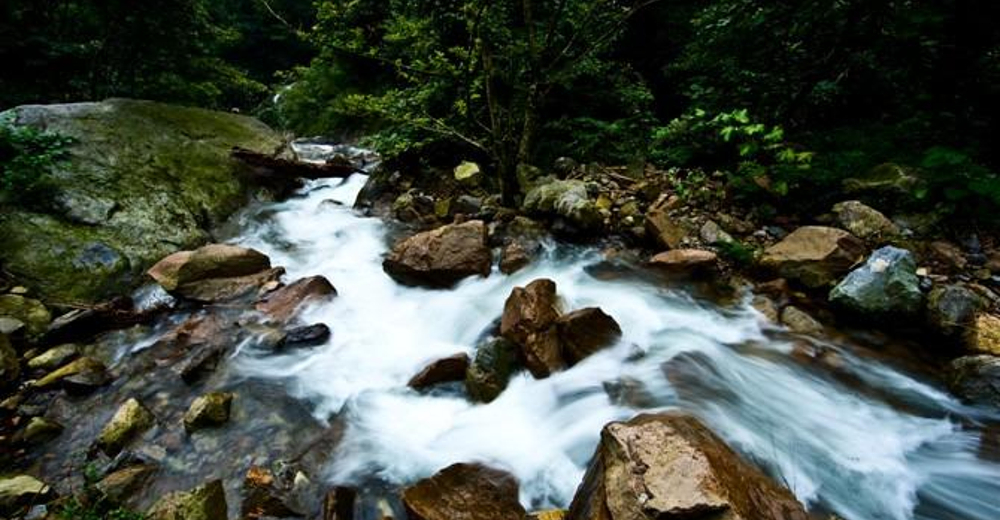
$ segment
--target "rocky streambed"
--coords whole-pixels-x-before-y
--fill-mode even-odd
[[[530,198],[533,215],[561,220],[560,235],[602,225],[642,227],[641,234],[670,251],[654,257],[620,245],[574,245],[548,237],[548,227],[523,216],[490,210],[488,201],[454,197],[445,208],[417,191],[386,188],[389,177],[361,175],[308,182],[285,201],[258,201],[230,218],[212,245],[167,256],[149,271],[150,282],[127,301],[78,311],[51,324],[51,312],[19,287],[1,297],[15,353],[4,377],[21,383],[2,404],[4,475],[0,480],[3,515],[36,518],[111,504],[149,513],[151,518],[497,519],[698,518],[992,519],[1000,517],[1000,458],[996,444],[999,418],[987,372],[994,357],[963,358],[956,367],[972,375],[956,385],[964,400],[948,391],[943,365],[948,356],[928,344],[951,339],[974,352],[991,346],[988,306],[970,284],[940,283],[929,292],[920,259],[882,239],[892,231],[863,207],[840,207],[843,224],[794,228],[787,236],[772,237],[760,261],[770,281],[753,285],[730,276],[714,245],[730,234],[666,197],[653,201],[640,217],[606,209],[581,180],[559,179]],[[915,321],[936,323],[934,339],[878,333],[872,321]],[[301,156],[320,161],[338,153],[368,167],[372,158],[348,147],[299,146]],[[360,193],[362,209],[389,195],[388,212],[415,217],[407,227],[354,209]],[[817,305],[810,288],[832,288],[832,306]]]

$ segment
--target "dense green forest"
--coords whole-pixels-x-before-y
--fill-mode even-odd
[[[559,156],[618,164],[649,162],[658,167],[724,173],[734,197],[829,203],[823,196],[847,178],[866,174],[881,163],[898,163],[919,178],[908,204],[989,217],[1000,202],[996,99],[1000,93],[1000,32],[994,28],[1000,5],[990,0],[903,0],[891,2],[840,0],[773,2],[758,0],[524,0],[518,3],[483,0],[154,0],[138,4],[116,0],[8,0],[0,8],[0,107],[124,96],[250,112],[299,135],[363,137],[386,156],[453,165],[458,157],[478,160],[494,171],[509,202],[519,195],[516,169],[528,164],[546,168]]]

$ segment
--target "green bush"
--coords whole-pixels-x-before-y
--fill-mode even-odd
[[[0,202],[27,207],[36,207],[43,206],[49,202],[54,186],[50,176],[51,169],[67,157],[67,146],[73,142],[71,138],[52,133],[40,131],[31,127],[14,125],[10,117],[0,120]]]

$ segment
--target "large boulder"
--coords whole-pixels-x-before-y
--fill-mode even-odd
[[[466,373],[465,381],[467,393],[472,400],[479,402],[490,402],[497,398],[506,387],[511,377],[519,367],[518,360],[518,345],[504,338],[490,338],[477,347],[475,356]]]
[[[575,364],[598,351],[618,342],[622,335],[622,329],[615,319],[596,306],[575,311],[559,317],[556,323],[563,356],[569,364]]]
[[[762,266],[774,270],[782,277],[797,280],[810,288],[818,288],[828,285],[845,273],[862,258],[865,252],[864,244],[856,237],[843,230],[819,226],[805,226],[796,230],[780,242],[766,250],[761,261]]]
[[[154,425],[155,419],[151,412],[136,399],[132,398],[121,405],[99,434],[96,444],[103,451],[110,456],[117,455],[126,445],[149,429]]]
[[[57,132],[74,140],[69,149],[69,160],[52,172],[57,191],[52,202],[59,210],[45,213],[18,208],[0,215],[0,236],[5,236],[0,261],[15,278],[32,287],[44,300],[98,302],[141,282],[144,269],[179,248],[193,248],[208,241],[210,231],[245,203],[253,184],[229,154],[234,146],[270,154],[282,144],[282,137],[257,120],[240,115],[140,101],[117,99],[96,103],[18,107],[7,112],[16,124]]]
[[[524,520],[526,512],[518,500],[518,482],[514,477],[505,472],[477,464],[458,463],[445,468],[433,476],[405,489],[403,493],[403,502],[410,520]]]
[[[226,244],[210,244],[192,251],[183,251],[172,254],[161,260],[148,271],[148,275],[170,293],[176,296],[197,301],[214,302],[225,301],[245,295],[267,283],[278,279],[283,271],[271,269],[270,259],[264,254],[252,249]]]
[[[448,287],[467,277],[477,275],[485,277],[489,275],[492,263],[492,255],[487,242],[487,230],[483,221],[471,221],[463,223],[447,225],[428,232],[420,233],[397,243],[383,263],[384,270],[397,281],[408,284],[443,288]]]
[[[161,497],[150,509],[145,516],[149,520],[227,520],[227,505],[224,487],[221,480],[215,480],[186,492],[174,492]]]
[[[526,212],[530,213],[563,217],[571,224],[581,230],[592,230],[599,229],[603,223],[603,219],[594,201],[590,199],[584,182],[580,180],[557,180],[536,186],[529,191],[525,197],[523,207]]]
[[[834,205],[832,209],[837,218],[839,224],[856,236],[865,240],[875,241],[900,235],[900,228],[879,211],[858,201],[846,201]]]
[[[670,413],[657,415],[643,415],[625,423],[611,423],[602,430],[600,445],[566,516],[565,520],[716,520],[809,520],[809,515],[791,493],[745,462],[722,441],[696,419],[685,415]]]
[[[560,315],[555,282],[547,279],[540,279],[532,282],[525,287],[515,287],[506,301],[501,319],[501,335],[519,346],[526,366],[535,377],[544,378],[563,368],[566,364],[561,352],[556,322]]]
[[[830,301],[852,311],[870,317],[893,315],[898,316],[911,316],[919,313],[923,303],[923,295],[919,287],[919,280],[916,274],[916,261],[912,253],[904,249],[888,246],[874,252],[864,265],[853,271],[832,290],[829,296]]]
[[[960,357],[950,363],[947,372],[947,381],[951,391],[967,402],[974,404],[994,407],[1000,409],[1000,357],[986,355]]]

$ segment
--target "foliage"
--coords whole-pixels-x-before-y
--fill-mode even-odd
[[[721,257],[729,261],[738,266],[747,267],[754,264],[754,252],[753,248],[737,240],[718,242],[715,246]]]
[[[37,207],[46,204],[53,189],[53,184],[49,176],[51,169],[67,157],[66,147],[72,143],[72,139],[56,134],[37,130],[31,127],[14,125],[8,117],[0,120],[0,201],[30,207]]]
[[[96,504],[85,504],[75,497],[70,499],[57,513],[57,517],[63,520],[142,520],[146,517],[140,513],[119,507],[111,507],[100,502]]]
[[[712,163],[728,173],[730,187],[745,194],[762,190],[779,195],[786,195],[795,182],[810,170],[814,152],[800,150],[785,140],[785,129],[776,125],[771,126],[752,120],[747,109],[720,113],[714,116],[701,109],[697,109],[673,120],[668,125],[654,129],[652,159],[671,166],[691,166]]]

